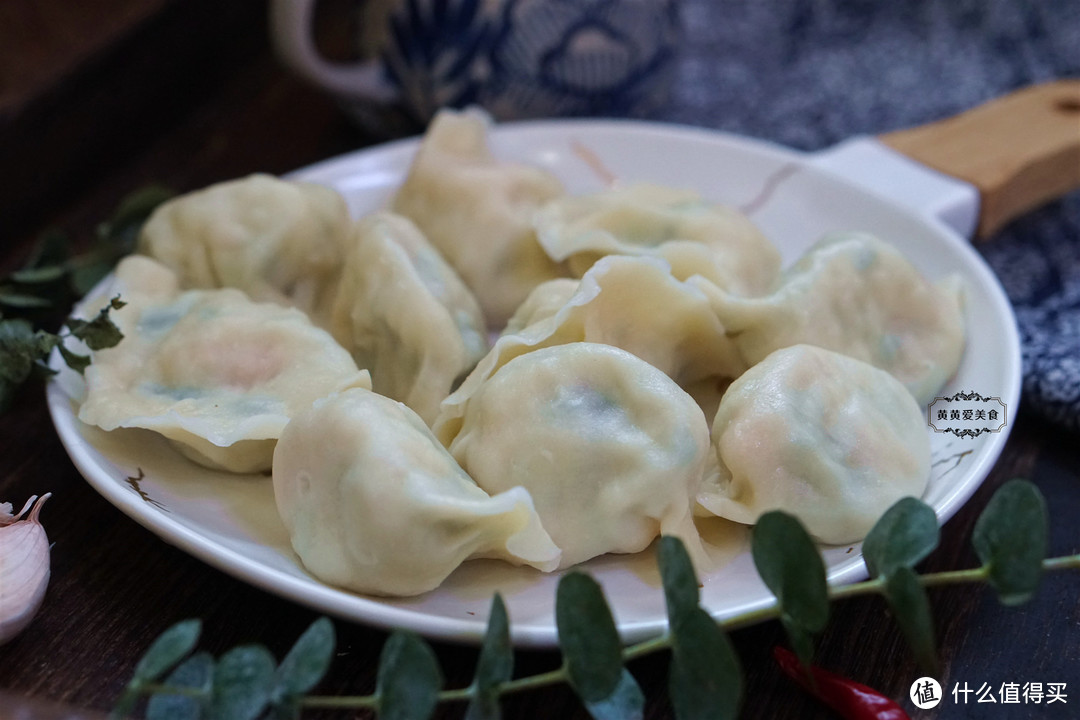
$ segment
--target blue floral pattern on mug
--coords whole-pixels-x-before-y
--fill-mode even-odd
[[[390,33],[381,55],[387,80],[401,92],[400,110],[421,127],[438,108],[481,104],[499,119],[577,115],[646,115],[662,103],[672,70],[674,45],[679,33],[678,0],[405,0],[390,15]]]
[[[383,50],[382,57],[387,78],[401,93],[401,105],[416,122],[423,124],[441,107],[462,107],[478,101],[478,90],[486,69],[487,57],[494,32],[494,23],[482,0],[407,0],[390,15],[390,35]]]
[[[571,115],[645,115],[663,102],[672,69],[674,47],[680,30],[676,0],[504,0],[502,15],[492,50],[492,82],[485,87],[484,103],[498,117],[525,117]]]

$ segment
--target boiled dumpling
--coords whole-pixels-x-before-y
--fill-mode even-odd
[[[702,486],[698,499],[702,507],[713,514],[752,525],[763,512],[779,509],[797,516],[813,536],[825,543],[846,543],[861,540],[887,508],[905,496],[921,497],[930,477],[930,451],[924,414],[902,384],[885,371],[844,355],[809,345],[799,345],[775,351],[734,381],[723,398],[711,430],[718,461]]]
[[[515,311],[507,323],[501,334],[506,335],[517,333],[529,326],[553,316],[566,305],[579,288],[579,280],[570,278],[555,278],[538,285]]]
[[[450,451],[481,488],[497,494],[521,486],[530,492],[545,529],[562,551],[562,568],[605,553],[634,553],[644,549],[660,534],[679,536],[690,548],[701,548],[691,511],[709,448],[707,421],[694,401],[661,371],[621,349],[593,343],[574,343],[537,350],[513,359],[483,383],[468,406],[460,431],[449,444]]]
[[[501,327],[536,284],[566,273],[538,246],[531,222],[533,214],[543,204],[563,194],[561,183],[552,175],[539,168],[496,160],[487,145],[487,134],[491,119],[477,110],[458,112],[445,110],[437,114],[428,129],[405,180],[392,201],[392,210],[412,219],[461,276],[478,299],[489,326]]]
[[[636,184],[605,190],[594,194],[561,198],[548,204],[535,218],[538,240],[550,257],[557,261],[567,261],[572,272],[581,277],[599,257],[613,254],[660,257],[669,263],[676,278],[684,280],[694,275],[701,275],[725,290],[740,295],[759,295],[771,290],[779,274],[780,253],[744,215],[729,207],[706,202],[696,192],[648,184]]]
[[[961,293],[958,277],[951,277],[936,285],[926,280],[896,249],[871,235],[852,233],[829,236],[816,244],[784,274],[777,291],[763,298],[741,298],[701,283],[699,287],[712,296],[717,314],[748,365],[759,362],[776,349],[804,342],[853,356],[891,373],[905,385],[920,404],[928,403],[958,368],[965,343]]]
[[[488,350],[486,325],[474,296],[413,223],[406,218],[387,212],[378,212],[364,218],[357,224],[333,307],[331,328],[336,338],[351,351],[358,365],[371,370],[374,391],[405,403],[428,423],[432,423],[442,400],[449,395],[456,381],[465,375]]]
[[[334,286],[352,223],[344,200],[335,190],[315,184],[287,181],[263,173],[225,182],[174,198],[157,208],[142,228],[137,249],[176,271],[184,288],[207,288],[230,287],[240,289],[256,300],[294,306],[314,316],[322,315]]]
[[[559,564],[560,552],[541,525],[527,491],[517,486],[491,496],[476,485],[434,437],[418,416],[400,403],[360,388],[319,401],[287,425],[274,454],[273,483],[278,508],[295,550],[307,568],[321,580],[358,592],[386,595],[415,595],[437,587],[459,564],[470,558],[496,558],[550,572]]]
[[[169,269],[144,256],[130,256],[119,264],[109,295],[118,295],[128,304],[111,315],[125,337],[113,348],[97,351],[85,374],[86,393],[77,417],[82,421],[105,429],[140,428],[152,430],[173,441],[180,451],[202,465],[238,472],[260,472],[270,469],[274,443],[291,417],[320,397],[351,387],[370,387],[370,377],[328,333],[313,326],[303,312],[269,303],[255,303],[237,289],[178,291],[176,277]]]
[[[514,333],[502,335],[460,387],[444,401],[433,428],[445,443],[457,431],[470,398],[487,379],[513,358],[545,347],[581,341],[611,345],[634,354],[670,376],[684,389],[694,389],[697,400],[714,410],[719,398],[719,388],[746,368],[713,311],[706,295],[693,285],[675,280],[663,259],[611,256],[599,260],[581,279],[573,294],[558,311]]]

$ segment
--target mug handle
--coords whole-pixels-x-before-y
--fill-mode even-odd
[[[286,64],[306,79],[334,94],[353,99],[362,99],[382,104],[390,103],[397,99],[397,92],[382,79],[380,63],[376,59],[348,64],[336,64],[328,62],[321,56],[315,46],[311,29],[315,0],[270,0],[270,32],[278,54]]]

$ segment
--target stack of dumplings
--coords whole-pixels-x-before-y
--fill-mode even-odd
[[[143,227],[136,254],[120,262],[112,281],[86,308],[118,296],[127,304],[112,314],[125,337],[116,347],[95,352],[79,402],[79,420],[105,429],[140,428],[161,434],[190,460],[217,471],[270,474],[280,516],[303,567],[325,582],[362,594],[408,596],[435,590],[461,563],[483,557],[551,573],[605,554],[642,552],[661,534],[682,538],[701,574],[710,556],[698,525],[712,516],[747,525],[774,508],[797,515],[822,544],[856,543],[894,501],[924,493],[929,477],[929,442],[921,409],[955,373],[965,348],[962,291],[956,278],[931,284],[887,242],[855,232],[825,237],[784,271],[776,249],[743,214],[682,189],[635,183],[571,197],[547,170],[500,160],[487,143],[491,120],[477,110],[439,113],[387,206],[355,219],[336,190],[259,174],[212,186],[162,204]]]

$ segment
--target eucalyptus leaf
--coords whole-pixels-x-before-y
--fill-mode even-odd
[[[644,715],[645,697],[637,682],[631,673],[623,667],[620,679],[614,691],[605,698],[596,702],[585,701],[585,707],[595,720],[640,720]]]
[[[140,698],[140,687],[132,680],[127,686],[108,715],[108,720],[128,720],[131,716]]]
[[[246,645],[236,647],[222,655],[215,670],[211,706],[211,717],[220,720],[251,720],[261,714],[269,702],[275,674],[275,661],[268,649],[261,645]]]
[[[149,700],[146,711],[146,720],[199,720],[205,717],[213,685],[214,663],[212,656],[205,652],[200,652],[193,655],[179,665],[165,680],[165,685],[176,688],[186,688],[196,694],[181,694],[155,693]]]
[[[674,627],[684,617],[699,606],[699,586],[697,577],[688,553],[682,541],[678,537],[666,536],[660,539],[658,550],[658,558],[670,627]]]
[[[376,683],[376,693],[380,720],[424,720],[432,715],[437,703],[437,695],[442,683],[442,678],[437,659],[429,645],[413,633],[395,632],[388,639],[381,653]]]
[[[1006,605],[1018,605],[1027,601],[1034,595],[1040,580],[1048,542],[1048,520],[1045,500],[1036,486],[1026,480],[1014,479],[1003,484],[993,496],[977,520],[973,530],[972,541],[977,554],[987,570],[990,583],[997,590],[1001,602]]]
[[[937,662],[932,613],[927,595],[915,572],[908,567],[898,566],[887,577],[884,588],[884,593],[896,619],[915,655],[916,659],[923,671],[932,676],[937,676]]]
[[[514,658],[510,637],[508,616],[504,601],[500,594],[496,593],[493,598],[484,639],[481,648],[475,677],[473,683],[473,694],[465,715],[466,720],[498,720],[501,716],[499,701],[499,686],[512,678]]]
[[[324,677],[331,663],[335,647],[335,638],[333,624],[328,618],[323,617],[316,620],[299,638],[280,663],[275,674],[271,697],[273,702],[280,702],[292,697],[307,693]]]
[[[137,663],[133,676],[133,682],[140,683],[157,679],[190,653],[197,643],[201,632],[201,621],[197,619],[189,619],[175,624],[162,633],[151,645]]]
[[[829,602],[824,564],[816,546],[803,526],[796,518],[780,511],[771,511],[760,516],[752,531],[751,546],[753,560],[759,574],[767,586],[777,597],[785,626],[799,635],[820,633],[828,620]],[[792,636],[796,651],[806,647],[805,638]],[[800,659],[805,663],[809,663],[809,656],[800,653]]]
[[[794,621],[788,615],[781,615],[781,621],[792,648],[803,667],[809,670],[814,650],[813,633],[809,632],[806,628]]]
[[[911,568],[925,558],[938,545],[940,533],[936,515],[931,507],[916,498],[905,496],[884,513],[865,538],[862,549],[864,558],[870,577],[889,577],[896,568]]]
[[[622,647],[610,609],[597,582],[581,572],[570,572],[562,577],[556,590],[556,621],[560,645],[570,684],[585,703],[595,703],[606,699],[616,691],[622,676]]]
[[[733,720],[738,717],[743,685],[741,671],[737,656],[730,642],[718,624],[699,606],[687,613],[672,631],[672,655],[669,673],[669,694],[677,720]]]

